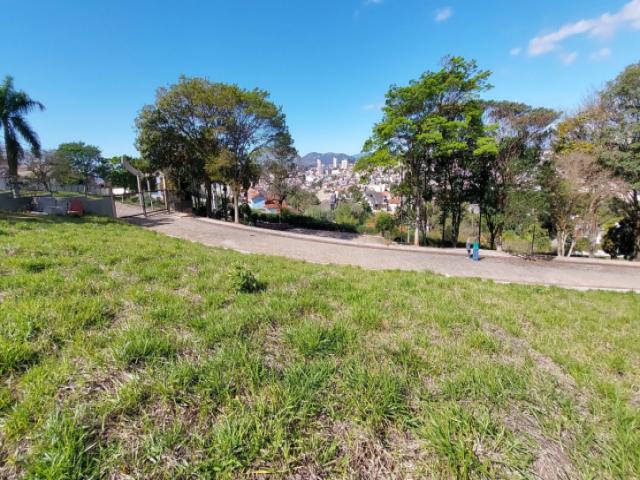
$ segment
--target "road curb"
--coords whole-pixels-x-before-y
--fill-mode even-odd
[[[352,243],[344,240],[320,238],[304,234],[296,234],[263,229],[213,220],[186,214],[160,215],[149,218],[144,221],[129,219],[130,223],[156,231],[157,233],[213,247],[266,256],[272,255],[288,257],[287,253],[259,252],[235,244],[227,245],[225,238],[237,238],[239,242],[249,245],[253,242],[250,237],[255,237],[259,244],[271,243],[278,244],[278,237],[287,238],[298,241],[325,244],[334,244],[359,250],[372,250],[385,251],[394,256],[421,253],[427,258],[431,255],[436,256],[449,255],[449,260],[440,260],[440,268],[431,268],[427,265],[422,268],[416,268],[409,265],[397,267],[390,266],[382,267],[375,261],[376,255],[368,255],[364,252],[360,252],[374,261],[365,265],[344,261],[313,260],[300,253],[292,257],[300,261],[317,264],[353,265],[365,269],[370,269],[431,271],[436,274],[444,277],[476,279],[482,281],[491,281],[497,284],[516,284],[567,289],[582,291],[607,291],[640,293],[635,276],[627,272],[615,271],[615,265],[609,265],[608,275],[631,275],[628,281],[612,281],[613,285],[604,285],[595,278],[592,284],[584,284],[575,278],[567,283],[561,278],[555,280],[544,275],[540,278],[513,277],[509,275],[504,277],[490,267],[493,273],[483,275],[480,271],[469,274],[458,275],[447,271],[447,268],[442,268],[442,264],[464,262],[465,250],[458,253],[437,251],[433,253],[424,249],[390,247]],[[516,263],[522,265],[530,263],[532,268],[545,268],[545,263],[552,268],[552,262],[528,262],[509,255],[504,261],[508,263]],[[207,242],[205,238],[194,238],[192,233],[199,231],[206,237],[207,223],[212,227],[218,226],[220,230],[212,228],[209,234],[216,235],[219,241]],[[185,234],[180,234],[180,227],[176,233],[171,230],[172,226],[179,226],[181,217],[185,222]],[[245,232],[237,237],[230,230],[224,231],[224,227]],[[559,262],[555,265],[560,267],[564,264],[565,269],[572,268],[565,262]],[[420,256],[414,256],[415,262],[421,263]],[[163,225],[169,226],[169,230],[162,230]],[[314,249],[313,245],[307,245],[307,249]],[[598,271],[592,271],[591,275],[598,275]],[[486,259],[491,266],[490,258]],[[502,268],[497,262],[495,266]],[[352,255],[347,251],[346,256]],[[325,247],[325,251],[331,251]],[[385,258],[381,254],[379,258]]]
[[[395,246],[377,245],[365,243],[355,243],[345,240],[294,233],[255,227],[212,219],[203,217],[191,216],[193,219],[207,223],[243,230],[255,233],[267,233],[270,235],[303,240],[319,243],[331,244],[335,244],[359,248],[363,248],[399,252],[427,253],[431,254],[455,256],[465,256],[466,252],[462,249],[452,250],[446,250],[428,247]],[[492,251],[483,257],[502,258],[514,258],[513,256]]]
[[[266,233],[270,235],[298,239],[320,243],[332,244],[386,251],[424,253],[454,256],[466,256],[465,249],[442,249],[430,247],[397,246],[389,245],[379,245],[364,243],[354,243],[350,241],[332,238],[274,230],[234,223],[186,214],[181,215],[200,221],[216,225],[233,228],[255,233]],[[600,266],[607,267],[640,268],[640,262],[615,262],[606,260],[590,259],[572,259],[561,257],[554,257],[544,261],[569,264]],[[516,255],[484,249],[481,253],[482,258],[513,259],[523,259]]]

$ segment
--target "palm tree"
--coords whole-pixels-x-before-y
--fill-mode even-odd
[[[6,76],[0,87],[0,127],[4,132],[4,144],[5,154],[8,165],[10,182],[14,185],[14,193],[17,182],[17,172],[19,160],[23,157],[24,153],[19,136],[31,147],[32,153],[36,156],[40,156],[40,143],[37,135],[32,129],[25,119],[26,115],[35,109],[44,110],[43,104],[30,98],[24,91],[15,91],[12,76]]]

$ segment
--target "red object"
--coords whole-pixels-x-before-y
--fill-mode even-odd
[[[72,215],[82,216],[84,212],[82,202],[76,199],[72,200],[70,200],[67,214]]]

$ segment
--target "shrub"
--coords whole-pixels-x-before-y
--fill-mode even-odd
[[[575,245],[575,251],[580,252],[586,252],[591,250],[591,243],[589,239],[584,237],[577,240],[577,241]]]
[[[301,215],[292,213],[287,210],[282,211],[281,221],[289,226],[303,228],[318,230],[337,231],[353,233],[357,233],[357,225],[334,223],[324,218],[305,215]],[[257,212],[252,212],[252,219],[253,223],[261,222],[266,223],[280,223],[280,217],[276,214]]]
[[[603,250],[613,258],[615,258],[620,255],[627,259],[633,258],[636,248],[636,235],[634,230],[632,220],[624,219],[609,229],[605,235],[602,246]]]
[[[303,212],[305,216],[313,218],[317,220],[327,220],[321,207],[317,205],[315,205],[308,208]]]
[[[376,216],[376,220],[375,224],[376,230],[382,233],[392,232],[395,228],[396,224],[395,218],[391,215],[387,213],[382,212]]]
[[[264,289],[264,285],[258,281],[254,274],[243,266],[238,265],[229,273],[233,289],[239,293],[252,293]]]
[[[251,208],[248,204],[244,203],[243,203],[238,207],[238,211],[240,219],[243,223],[251,222],[253,221],[253,217]]]

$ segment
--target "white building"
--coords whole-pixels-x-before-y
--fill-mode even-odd
[[[349,160],[345,159],[341,161],[341,169],[343,170],[347,170],[348,168],[348,161]]]
[[[316,165],[317,173],[318,176],[322,176],[323,171],[321,159],[318,158],[316,161]]]
[[[333,169],[337,169],[338,165],[338,161],[336,157],[333,157]]]
[[[389,189],[387,184],[381,183],[376,183],[374,184],[370,184],[365,187],[366,192],[367,191],[372,191],[380,193],[388,190]]]

